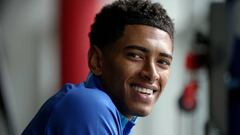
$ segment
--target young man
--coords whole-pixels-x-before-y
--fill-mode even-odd
[[[158,99],[165,86],[169,76],[173,50],[173,38],[174,28],[173,23],[160,4],[154,3],[147,0],[120,0],[104,7],[96,16],[95,21],[91,28],[89,36],[91,45],[88,56],[88,64],[91,71],[86,81],[78,85],[67,84],[55,95],[48,100],[42,107],[38,113],[24,131],[22,135],[29,135],[31,134],[38,135],[127,135],[131,133],[131,129],[135,124],[136,117],[146,116],[150,113],[154,105]]]

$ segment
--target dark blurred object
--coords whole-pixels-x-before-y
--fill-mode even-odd
[[[183,94],[180,98],[179,103],[181,109],[187,112],[191,112],[195,110],[197,104],[196,97],[197,92],[198,88],[198,84],[196,80],[192,80],[185,86]]]
[[[187,54],[186,59],[186,68],[191,71],[197,70],[202,67],[208,65],[208,60],[209,51],[208,53],[209,47],[209,37],[201,32],[197,30],[194,38],[194,42],[189,53]]]
[[[233,79],[234,78],[235,78],[239,80],[240,78],[240,37],[238,38],[239,37],[235,37],[234,45],[232,51],[233,49],[232,53],[231,60],[229,68],[229,72]],[[238,88],[240,87],[239,81],[237,86],[234,86]]]
[[[233,44],[232,55],[229,67],[229,77],[227,82],[229,102],[228,104],[229,116],[228,114],[229,120],[229,131],[230,135],[240,135],[240,95],[240,38],[236,37],[235,36]]]
[[[227,107],[228,103],[227,90],[224,82],[225,76],[227,71],[226,70],[228,66],[231,52],[230,51],[231,47],[228,42],[229,33],[227,22],[228,24],[227,8],[225,3],[216,2],[211,4],[210,11],[210,35],[209,58],[209,97],[210,95],[209,103],[210,101],[209,110],[209,120],[206,125],[206,135],[228,135],[228,123],[227,125],[228,120],[227,113],[228,115]]]
[[[230,44],[232,47],[232,53],[230,63],[228,69],[228,75],[226,79],[226,83],[228,91],[228,122],[229,134],[232,135],[240,135],[240,85],[240,26],[239,22],[240,16],[239,14],[240,10],[240,1],[238,0],[227,0],[228,14],[229,14],[230,22],[229,28],[230,30]]]
[[[185,62],[185,66],[188,72],[188,74],[190,77],[189,81],[188,81],[183,90],[183,94],[180,97],[179,101],[179,105],[180,109],[186,112],[190,112],[194,111],[197,106],[197,97],[199,85],[198,81],[198,70],[208,64],[207,60],[208,61],[207,57],[208,55],[207,49],[209,46],[209,38],[200,32],[198,30],[195,35],[193,45],[192,43],[191,49],[187,55],[186,58]]]
[[[229,112],[228,118],[229,116],[229,135],[240,135],[240,88],[236,89],[234,89],[230,90],[229,95],[228,93],[229,100],[229,104],[228,108]]]
[[[239,0],[226,0],[227,3],[234,3],[235,2]]]
[[[240,18],[239,13],[239,9],[240,1],[234,0],[227,0],[226,3],[214,3],[211,5],[210,26],[210,44],[211,42],[210,51],[210,61],[209,66],[210,70],[209,74],[210,78],[210,118],[207,124],[206,130],[206,135],[240,135],[240,85],[240,35],[236,34],[240,32],[240,25],[237,20]]]
[[[187,55],[186,65],[187,69],[192,70],[196,70],[200,68],[201,66],[205,65],[206,61],[206,58],[204,54],[200,54],[190,53]]]

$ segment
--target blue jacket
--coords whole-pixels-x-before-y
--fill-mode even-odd
[[[121,114],[113,103],[111,99],[104,91],[101,86],[100,79],[94,75],[90,75],[87,81],[79,85],[67,84],[57,93],[48,100],[41,108],[37,114],[23,132],[22,135],[129,135],[133,126],[135,125],[135,119],[128,121],[126,117]]]

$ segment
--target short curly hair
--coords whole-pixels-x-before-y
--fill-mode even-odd
[[[174,24],[170,17],[168,16],[166,11],[162,6],[161,4],[157,3],[153,3],[149,0],[117,0],[111,4],[104,7],[102,9],[96,16],[95,18],[95,22],[92,24],[90,34],[89,32],[90,46],[95,45],[101,49],[102,50],[109,45],[110,45],[117,41],[123,34],[125,26],[128,25],[139,24],[146,25],[158,28],[168,33],[173,42],[174,34]]]

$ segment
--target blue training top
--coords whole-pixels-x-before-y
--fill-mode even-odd
[[[48,100],[41,108],[37,114],[23,132],[22,135],[129,135],[133,126],[135,125],[135,118],[129,122],[126,117],[121,114],[113,103],[111,99],[104,91],[101,86],[100,79],[97,77],[91,74],[86,82],[79,85],[67,84],[57,93]]]

